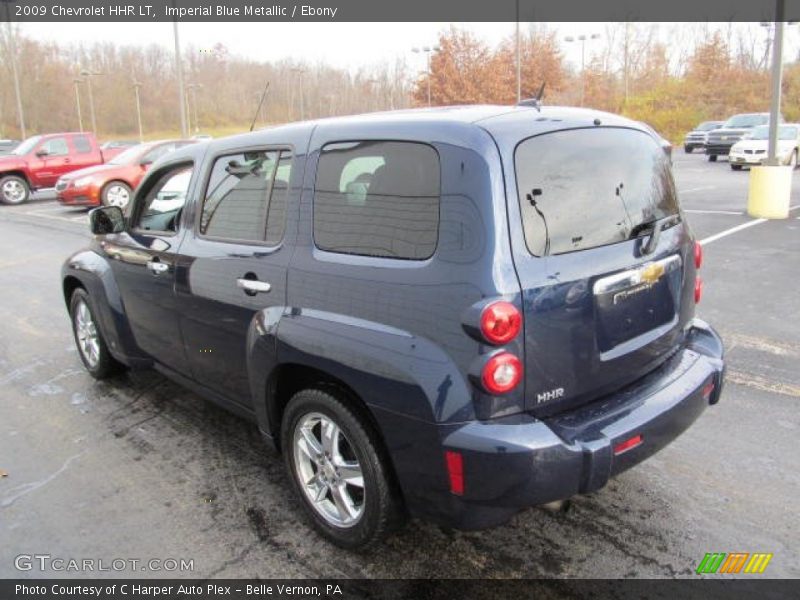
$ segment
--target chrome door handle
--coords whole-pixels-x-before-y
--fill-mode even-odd
[[[237,287],[245,291],[245,293],[253,294],[260,293],[268,293],[271,289],[271,285],[267,282],[250,279],[240,278],[237,281]]]
[[[146,263],[147,268],[153,273],[157,275],[163,273],[167,272],[169,269],[169,264],[156,261],[150,261]]]

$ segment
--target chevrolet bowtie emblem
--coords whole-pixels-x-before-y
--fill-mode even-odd
[[[639,273],[640,275],[640,281],[652,284],[656,283],[661,277],[665,271],[663,264],[657,263],[650,263],[642,268]]]

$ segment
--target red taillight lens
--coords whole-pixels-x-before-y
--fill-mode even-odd
[[[482,374],[482,383],[485,389],[489,392],[496,395],[505,393],[511,390],[517,386],[521,380],[523,370],[521,362],[518,357],[508,352],[504,352],[494,356],[488,360],[483,369]]]
[[[460,453],[453,451],[445,451],[445,456],[449,479],[451,493],[458,495],[463,495],[464,491],[463,462],[463,458]]]
[[[703,282],[701,278],[697,275],[695,282],[694,293],[694,297],[695,303],[699,303],[701,299],[703,290]]]
[[[480,325],[481,332],[485,339],[491,343],[496,344],[504,344],[512,340],[518,335],[521,328],[521,316],[519,311],[513,304],[503,301],[499,301],[488,305],[483,310],[481,314]]]
[[[701,244],[699,242],[695,242],[694,247],[694,260],[696,269],[700,269],[702,265],[703,259],[703,252]]]

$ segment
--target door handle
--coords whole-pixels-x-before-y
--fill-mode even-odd
[[[271,289],[271,285],[267,282],[250,279],[240,278],[237,281],[237,287],[245,291],[249,295],[254,295],[258,293],[268,293]]]
[[[163,263],[159,261],[150,261],[146,263],[147,268],[154,274],[156,275],[167,272],[169,270],[169,266],[167,263]]]

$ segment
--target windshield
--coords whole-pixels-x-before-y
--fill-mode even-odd
[[[736,115],[725,122],[724,127],[727,128],[748,128],[760,125],[766,124],[769,120],[767,115],[753,114],[744,114],[742,115]]]
[[[22,155],[26,154],[32,150],[39,142],[41,140],[41,136],[36,136],[29,138],[24,141],[12,151],[12,154],[18,155]]]
[[[533,137],[520,143],[515,153],[515,164],[525,237],[529,251],[537,257],[593,248],[623,241],[648,233],[647,224],[678,213],[678,205],[668,156],[657,142],[644,132],[632,129],[604,127],[600,128],[567,130]]]
[[[713,122],[704,122],[697,126],[696,131],[708,131],[719,128],[721,125],[721,123],[712,121]]]
[[[144,145],[136,145],[122,152],[109,161],[108,164],[121,165],[133,163],[142,153],[145,149]]]
[[[798,138],[798,128],[794,126],[781,126],[779,129],[779,133],[778,138],[781,140],[792,140]],[[752,140],[769,140],[769,127],[765,125],[754,128],[749,137]]]

